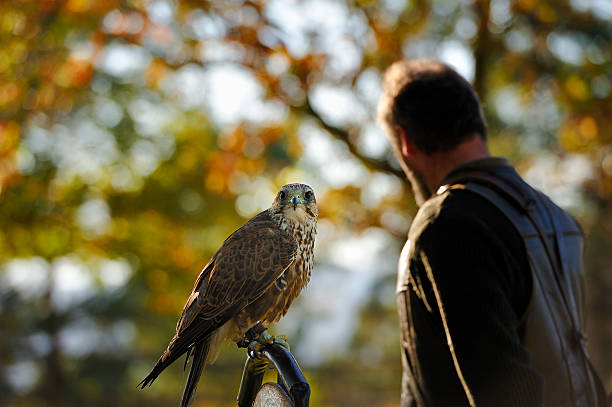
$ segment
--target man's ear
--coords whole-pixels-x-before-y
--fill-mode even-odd
[[[404,129],[400,126],[395,126],[395,130],[399,136],[401,151],[402,155],[409,157],[413,155],[415,151],[416,147],[408,138],[406,133]]]

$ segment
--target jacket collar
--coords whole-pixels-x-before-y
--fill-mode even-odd
[[[459,173],[464,171],[477,170],[491,172],[497,172],[500,170],[513,170],[506,158],[502,157],[486,157],[473,160],[460,165],[449,172],[443,179],[438,187],[438,188],[447,184],[449,180]]]

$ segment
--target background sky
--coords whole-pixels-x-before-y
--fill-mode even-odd
[[[0,4],[0,302],[0,404],[19,406],[52,405],[165,405],[178,402],[185,375],[178,364],[165,372],[151,388],[141,392],[134,389],[166,345],[195,277],[224,239],[247,219],[268,207],[281,184],[304,181],[314,187],[320,209],[315,268],[310,284],[274,332],[286,334],[313,388],[313,406],[385,406],[399,403],[400,359],[394,292],[396,260],[417,207],[375,118],[382,71],[397,58],[429,57],[446,61],[474,85],[482,99],[489,126],[491,152],[508,157],[526,179],[576,216],[585,229],[590,351],[608,389],[612,389],[612,297],[611,218],[612,170],[612,4],[603,0],[542,1],[524,0],[388,0],[176,1],[10,0]],[[245,354],[228,344],[217,363],[205,372],[195,405],[233,405]]]

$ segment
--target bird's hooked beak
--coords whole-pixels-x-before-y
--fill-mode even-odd
[[[297,207],[301,202],[299,195],[296,194],[291,197],[290,201],[293,206],[293,208],[295,211]]]

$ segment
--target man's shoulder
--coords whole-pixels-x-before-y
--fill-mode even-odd
[[[434,195],[421,205],[411,224],[409,232],[409,240],[416,241],[423,232],[426,229],[438,218],[443,207],[444,202],[447,196],[443,195]]]
[[[411,225],[409,233],[409,239],[416,242],[427,231],[431,231],[442,232],[455,229],[459,226],[464,228],[469,227],[478,227],[482,225],[486,225],[492,218],[497,218],[505,216],[488,201],[473,192],[461,189],[450,189],[441,194],[433,196],[422,205],[416,215]]]

